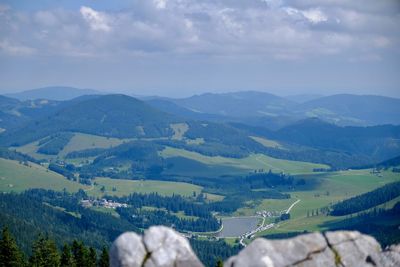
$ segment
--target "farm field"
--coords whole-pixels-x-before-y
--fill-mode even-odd
[[[339,221],[344,217],[322,215],[319,211],[319,215],[316,215],[316,211],[333,203],[367,192],[388,183],[400,180],[400,175],[389,171],[381,172],[382,178],[370,173],[369,169],[364,170],[353,170],[322,174],[318,176],[319,183],[312,184],[291,192],[292,200],[298,199],[302,200],[290,211],[291,216],[290,220],[279,223],[279,227],[258,233],[260,235],[289,232],[325,230],[325,223]],[[395,199],[385,204],[388,209],[394,205]],[[312,176],[305,177],[306,181],[313,179]],[[252,210],[258,210],[262,206],[258,206]],[[314,216],[311,215],[314,211]]]
[[[32,188],[40,188],[61,191],[65,188],[67,191],[74,192],[78,191],[80,189],[85,189],[89,187],[67,180],[66,178],[39,165],[29,162],[29,166],[26,166],[16,161],[0,158],[0,192],[20,192]]]
[[[253,136],[250,136],[250,138],[266,147],[273,148],[285,149],[283,145],[276,141],[267,139],[265,138]]]
[[[63,149],[59,154],[59,156],[64,157],[69,153],[75,151],[96,148],[109,148],[117,146],[125,142],[131,141],[129,139],[125,139],[111,138],[81,133],[75,133],[69,142]]]
[[[94,180],[95,186],[91,189],[87,190],[88,194],[93,196],[100,197],[105,194],[109,195],[124,196],[128,195],[132,193],[151,193],[156,192],[161,195],[170,196],[174,194],[179,194],[185,196],[192,196],[193,192],[200,193],[203,187],[198,186],[187,183],[177,182],[162,181],[146,180],[133,180],[113,179],[109,178],[99,177]],[[105,190],[103,193],[101,189],[104,185]],[[115,187],[116,191],[112,191],[113,187]]]
[[[57,156],[51,155],[47,155],[39,153],[37,151],[39,148],[39,141],[36,141],[19,147],[15,147],[11,148],[14,149],[18,152],[28,155],[33,158],[37,159],[38,160],[49,160],[54,158]]]
[[[46,159],[52,159],[58,157],[64,157],[70,152],[88,149],[99,148],[109,148],[117,146],[123,143],[132,140],[130,139],[125,139],[111,138],[81,133],[74,133],[74,135],[68,143],[60,152],[58,155],[47,155],[36,152],[39,148],[39,140],[30,143],[19,147],[15,147],[14,149],[19,152],[26,154],[34,158],[39,160]]]
[[[84,190],[90,195],[100,197],[106,194],[110,195],[123,196],[133,193],[149,193],[156,192],[162,195],[170,196],[175,193],[185,196],[192,196],[194,191],[197,194],[201,193],[202,187],[187,183],[163,181],[140,181],[105,178],[95,178],[96,186],[86,186],[76,182],[70,181],[63,176],[34,163],[29,162],[29,166],[26,166],[16,161],[0,158],[0,192],[20,192],[32,188],[39,188],[60,191],[65,189],[69,192],[76,192],[80,189]],[[217,201],[223,199],[223,196],[206,193],[208,201]],[[106,191],[102,192],[101,189],[104,185]],[[116,191],[111,190],[114,186]]]
[[[194,152],[170,147],[166,147],[160,154],[164,158],[182,157],[196,161],[211,166],[225,167],[242,170],[242,173],[247,173],[259,169],[269,170],[270,169],[274,172],[284,172],[290,174],[308,174],[313,173],[313,168],[328,168],[328,166],[323,164],[318,164],[306,162],[294,161],[273,158],[262,154],[252,154],[247,157],[239,159],[219,156],[207,156]]]

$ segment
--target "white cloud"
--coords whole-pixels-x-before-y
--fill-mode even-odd
[[[161,9],[165,9],[167,5],[167,0],[153,0],[154,4],[155,4],[156,8]]]
[[[310,9],[302,11],[302,14],[312,23],[316,24],[322,22],[324,22],[328,20],[328,18],[321,10],[317,8],[312,8],[314,9]]]
[[[328,21],[328,19],[327,15],[318,8],[313,8],[304,10],[300,10],[292,7],[286,7],[282,10],[286,11],[289,16],[298,17],[302,17],[306,19],[309,22],[313,24],[317,24],[319,23]]]
[[[0,40],[9,40],[2,44],[2,50],[16,54],[33,53],[72,56],[92,56],[104,57],[159,54],[183,54],[187,56],[199,54],[213,56],[297,59],[331,54],[347,56],[353,52],[357,57],[362,54],[377,54],[399,47],[400,18],[397,14],[381,8],[379,14],[344,4],[338,5],[331,1],[307,0],[286,1],[282,0],[253,0],[243,1],[221,0],[214,1],[210,0],[139,0],[134,2],[130,8],[117,11],[96,10],[90,7],[83,6],[78,10],[44,10],[31,13],[5,9],[0,15]],[[20,44],[29,44],[28,48]]]
[[[97,31],[103,31],[108,32],[112,29],[109,25],[109,20],[105,14],[101,12],[96,11],[93,9],[89,7],[82,6],[80,9],[80,12],[83,17],[89,25],[92,30]]]

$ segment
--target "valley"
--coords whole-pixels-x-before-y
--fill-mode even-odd
[[[93,220],[84,241],[92,245],[100,241],[97,235],[107,233],[108,237],[100,242],[110,242],[122,229],[140,232],[155,224],[163,224],[174,228],[195,242],[223,242],[233,250],[245,245],[258,237],[273,238],[291,236],[306,232],[353,228],[376,235],[383,244],[389,244],[393,230],[400,222],[400,217],[392,215],[400,200],[400,193],[395,192],[389,200],[347,215],[336,216],[331,213],[336,204],[400,181],[397,156],[400,152],[400,127],[391,125],[362,127],[333,125],[316,118],[302,120],[277,130],[231,121],[201,120],[165,113],[140,100],[121,95],[106,95],[61,102],[41,116],[29,119],[20,126],[0,133],[0,191],[16,199],[31,198],[36,208],[43,206],[43,216],[51,216],[48,230],[57,238],[63,235],[61,230],[54,230],[53,225],[63,224],[63,232],[72,230],[80,236],[89,220]],[[23,208],[13,212],[11,201],[6,198],[1,212],[5,222],[16,221],[27,224],[26,229],[36,229],[26,235],[33,239],[41,218],[35,218],[28,222]],[[370,216],[372,225],[365,229],[359,222],[366,216]],[[185,102],[184,108],[192,102]]]

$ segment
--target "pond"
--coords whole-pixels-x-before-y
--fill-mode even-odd
[[[222,231],[220,232],[218,236],[221,237],[238,237],[243,234],[257,228],[257,224],[261,218],[257,217],[234,217],[232,218],[226,218],[222,219],[223,227]]]

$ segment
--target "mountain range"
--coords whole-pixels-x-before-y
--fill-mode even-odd
[[[4,95],[6,96],[17,99],[22,101],[29,100],[44,99],[61,101],[70,100],[77,97],[85,95],[92,95],[105,94],[99,91],[91,89],[80,89],[71,87],[59,86],[51,86],[53,87],[48,87],[32,89],[16,93],[12,93]]]
[[[357,108],[351,104],[358,102],[364,105],[352,115],[367,120],[372,111],[364,107],[373,102],[372,109],[387,115],[385,122],[396,122],[398,110],[396,104],[399,100],[386,97],[342,95],[321,98],[300,104],[269,94],[253,92],[242,92],[221,95],[207,94],[184,99],[175,99],[155,98],[145,101],[125,95],[98,95],[82,96],[66,101],[44,100],[46,99],[21,101],[4,96],[0,96],[0,145],[5,146],[20,146],[65,132],[90,134],[110,138],[133,138],[156,142],[161,144],[215,156],[243,157],[252,153],[264,153],[280,158],[320,162],[340,166],[352,166],[369,164],[386,160],[400,155],[400,126],[391,125],[369,126],[344,126],[339,123],[331,123],[330,120],[340,118]],[[338,117],[311,116],[296,114],[296,110],[308,111],[320,106],[332,109]],[[253,136],[282,143],[282,147],[265,146],[261,140]],[[252,116],[252,111],[263,109],[267,114],[258,112]],[[369,123],[377,121],[378,117],[373,115]],[[342,105],[332,105],[336,101]],[[273,109],[275,114],[271,116]]]

